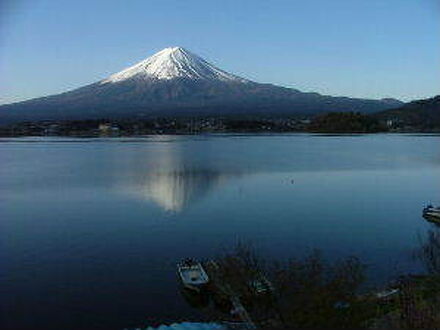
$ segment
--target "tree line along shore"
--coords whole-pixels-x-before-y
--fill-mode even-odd
[[[368,115],[355,112],[331,112],[311,117],[306,116],[286,117],[195,117],[179,117],[132,119],[114,119],[107,118],[88,120],[79,120],[23,122],[0,126],[0,136],[81,136],[85,137],[104,136],[130,136],[156,134],[191,134],[214,133],[242,133],[299,132],[322,133],[376,133],[383,132],[412,133],[416,132],[427,133],[440,133],[440,123],[433,121],[426,123],[422,121],[413,124],[398,117],[385,117],[378,115]]]

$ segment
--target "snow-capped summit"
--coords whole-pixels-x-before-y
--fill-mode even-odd
[[[153,79],[168,80],[178,78],[198,79],[246,82],[247,80],[226,72],[218,68],[196,55],[181,47],[170,47],[164,49],[150,57],[130,67],[112,75],[100,83],[110,83],[123,81],[129,79],[142,79],[146,80]]]

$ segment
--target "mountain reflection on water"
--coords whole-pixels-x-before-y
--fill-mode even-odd
[[[438,153],[424,154],[427,150],[416,150],[416,144],[394,144],[395,137],[335,136],[328,137],[318,136],[276,136],[264,140],[260,137],[244,136],[207,137],[169,136],[164,135],[145,139],[135,147],[117,150],[126,162],[114,159],[112,166],[116,166],[118,172],[114,176],[118,182],[118,189],[122,186],[124,190],[142,199],[152,201],[165,211],[180,212],[203,198],[223,184],[232,183],[234,178],[247,176],[251,174],[278,173],[285,173],[291,182],[293,172],[296,176],[306,173],[315,175],[319,173],[346,173],[347,177],[355,171],[375,172],[390,168],[399,169],[408,169],[423,166],[438,166]],[[264,144],[264,148],[257,143],[260,138]],[[397,138],[403,141],[410,138],[402,136]],[[357,143],[362,143],[362,148],[358,147]],[[388,148],[388,139],[392,147]],[[247,144],[253,142],[252,148]],[[127,167],[121,171],[120,166]]]
[[[186,207],[195,202],[217,186],[223,179],[227,179],[228,175],[201,169],[191,168],[183,168],[166,171],[150,172],[145,183],[145,190],[148,197],[155,202],[165,210],[177,212],[181,211]]]
[[[157,205],[166,211],[178,213],[204,197],[211,191],[235,177],[243,176],[246,172],[242,169],[239,169],[220,162],[215,162],[211,154],[209,144],[206,149],[204,144],[200,145],[197,151],[192,150],[188,152],[185,147],[178,143],[168,143],[159,149],[152,149],[145,152],[140,160],[138,155],[135,156],[137,165],[145,167],[133,172],[130,180],[129,191],[145,199],[153,201]]]

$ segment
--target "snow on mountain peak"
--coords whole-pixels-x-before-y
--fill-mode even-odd
[[[168,80],[176,78],[186,78],[196,80],[202,79],[205,80],[215,80],[230,81],[247,82],[247,80],[226,72],[218,68],[196,55],[181,47],[170,47],[164,49],[150,57],[130,67],[112,75],[100,83],[120,82],[129,79],[140,79],[147,80],[151,79]]]

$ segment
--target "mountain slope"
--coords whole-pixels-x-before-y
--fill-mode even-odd
[[[400,126],[409,126],[426,129],[440,128],[440,95],[431,98],[413,101],[406,104],[401,107],[381,112],[376,115],[381,119],[386,120],[390,120],[398,122]]]
[[[7,105],[0,106],[0,122],[10,122],[19,121],[112,118],[143,118],[151,116],[183,116],[192,115],[209,116],[232,115],[277,115],[310,114],[332,111],[357,111],[369,113],[395,107],[403,103],[396,100],[371,100],[325,96],[315,93],[303,93],[297,90],[273,85],[256,83],[223,71],[194,54],[180,47],[167,48],[137,64],[96,83],[60,94]]]

